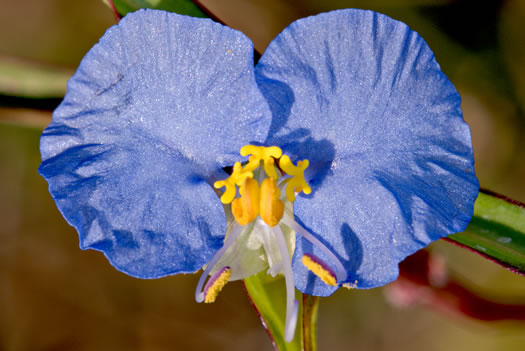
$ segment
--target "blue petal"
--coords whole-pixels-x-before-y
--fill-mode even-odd
[[[82,248],[91,248],[103,251],[115,267],[133,276],[151,278],[182,272],[192,272],[202,267],[220,246],[226,229],[226,220],[222,206],[210,184],[214,175],[225,165],[232,164],[240,148],[247,143],[265,141],[271,118],[269,109],[256,84],[253,71],[252,43],[241,33],[210,21],[150,10],[130,14],[108,31],[86,56],[68,85],[68,91],[63,102],[53,114],[53,121],[43,134],[41,140],[42,165],[39,170],[49,183],[51,193],[64,217],[78,230]]]
[[[296,159],[311,159],[311,169],[309,175],[313,190],[312,196],[299,196],[294,206],[294,212],[301,221],[341,258],[349,272],[348,281],[360,288],[376,287],[394,280],[398,273],[397,264],[407,256],[441,237],[464,229],[470,220],[479,185],[474,173],[470,131],[462,116],[459,96],[455,88],[441,71],[431,51],[421,37],[403,24],[383,15],[369,11],[341,10],[300,20],[292,24],[271,43],[256,68],[256,78],[274,114],[268,144],[277,144]],[[300,238],[294,258],[294,268],[298,290],[315,295],[327,295],[334,291],[307,272],[298,259],[303,252],[316,251]]]

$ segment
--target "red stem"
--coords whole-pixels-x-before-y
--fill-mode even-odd
[[[112,9],[115,19],[117,23],[120,21],[121,17],[115,5],[113,0],[108,0],[109,3]]]
[[[251,305],[255,311],[268,336],[269,336],[270,340],[275,351],[279,351],[279,349],[276,344],[274,338],[267,325],[263,317],[255,304],[252,299],[245,284],[244,280],[243,279],[242,284],[243,288],[246,294],[247,295]]]
[[[447,237],[440,239],[442,240],[450,243],[456,246],[460,247],[476,254],[502,267],[503,268],[521,276],[525,276],[525,272],[517,268],[486,254],[473,248],[466,245],[453,240]]]
[[[525,208],[525,203],[523,203],[517,200],[515,200],[490,190],[481,188],[480,191],[480,192],[497,198],[505,201],[514,205],[516,205],[522,208]]]
[[[396,288],[409,295],[418,297],[420,302],[424,302],[438,309],[467,316],[474,319],[486,321],[516,320],[525,321],[525,304],[509,304],[496,302],[481,296],[463,286],[458,282],[451,279],[441,284],[432,283],[436,281],[434,276],[436,271],[433,267],[433,259],[427,251],[420,251],[406,259],[399,265],[400,271],[399,279],[391,287]]]

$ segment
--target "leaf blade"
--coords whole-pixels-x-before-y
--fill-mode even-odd
[[[244,280],[244,285],[253,305],[264,322],[264,326],[271,337],[274,344],[274,348],[281,351],[302,351],[302,307],[298,312],[298,318],[296,331],[294,339],[289,343],[286,342],[284,336],[284,330],[286,310],[286,299],[284,279],[281,277],[272,278],[263,271]],[[296,290],[296,299],[301,299],[301,293]]]
[[[133,12],[142,8],[148,8],[168,11],[177,13],[182,15],[186,15],[194,17],[207,18],[209,17],[191,0],[112,0],[118,12],[123,16],[130,12]]]
[[[481,191],[475,204],[473,217],[468,227],[464,232],[455,234],[448,237],[451,240],[469,248],[483,256],[487,256],[496,260],[497,262],[515,269],[519,272],[525,273],[525,206],[519,202],[507,200],[490,192]]]
[[[10,96],[29,98],[62,98],[65,94],[67,82],[72,75],[73,71],[39,64],[11,57],[0,56],[0,94]]]

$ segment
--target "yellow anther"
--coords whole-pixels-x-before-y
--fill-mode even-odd
[[[302,259],[302,263],[312,272],[318,277],[326,284],[332,286],[337,286],[337,280],[334,273],[329,270],[329,269],[319,262],[312,256],[308,255],[303,255]]]
[[[263,220],[268,226],[273,227],[279,223],[283,215],[284,211],[284,205],[280,198],[280,190],[275,179],[269,178],[265,178],[261,185],[260,194],[260,215]]]
[[[233,200],[232,205],[232,212],[235,219],[240,225],[245,225],[253,221],[259,213],[260,197],[260,190],[258,182],[251,178],[246,178],[239,189],[241,197]]]
[[[246,170],[252,171],[256,169],[259,165],[262,160],[264,164],[264,169],[268,177],[275,179],[277,179],[277,175],[274,163],[275,163],[274,158],[281,158],[282,152],[280,148],[276,146],[268,147],[251,145],[247,145],[242,147],[240,151],[241,155],[244,156],[252,155],[249,159],[249,163],[245,167]]]
[[[284,172],[293,177],[286,180],[286,195],[288,200],[292,202],[295,201],[295,192],[299,192],[303,191],[306,195],[311,193],[311,189],[307,182],[305,181],[304,172],[309,165],[309,160],[298,161],[297,166],[293,165],[293,164],[288,156],[285,155],[280,158],[279,164],[281,168]]]
[[[205,295],[204,300],[205,303],[213,303],[216,299],[219,293],[222,289],[228,282],[231,276],[232,272],[231,267],[225,267],[220,271],[214,277],[210,278],[211,280],[205,288],[204,295]]]
[[[218,189],[223,187],[227,187],[220,199],[222,203],[227,204],[232,202],[236,194],[236,185],[241,185],[245,179],[253,178],[253,172],[242,168],[241,164],[237,161],[234,165],[232,174],[227,179],[215,182],[214,187]]]

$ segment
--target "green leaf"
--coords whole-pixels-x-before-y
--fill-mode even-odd
[[[295,336],[291,343],[287,343],[284,338],[284,334],[286,307],[286,293],[284,279],[280,276],[273,278],[264,271],[252,276],[244,280],[244,284],[247,292],[260,317],[264,320],[264,325],[273,340],[274,346],[277,350],[284,351],[302,351],[302,317],[302,312],[301,303],[299,306],[297,326]],[[302,302],[302,297],[300,292],[296,291],[296,299]]]
[[[507,200],[484,191],[480,192],[474,208],[474,215],[468,227],[464,232],[452,235],[449,238],[454,241],[470,248],[485,256],[492,258],[497,262],[521,274],[525,274],[525,207],[521,204],[511,200]]]
[[[118,12],[123,16],[130,12],[132,12],[142,8],[147,8],[163,10],[189,16],[204,18],[209,18],[192,0],[113,0],[114,4]]]
[[[5,95],[30,98],[60,98],[64,96],[68,79],[72,76],[73,72],[71,71],[29,62],[9,57],[0,56],[0,94]]]

